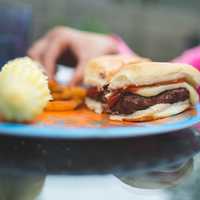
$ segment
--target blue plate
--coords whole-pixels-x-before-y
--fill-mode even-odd
[[[172,117],[167,120],[162,121],[162,120],[158,123],[153,122],[139,123],[132,125],[127,126],[109,127],[104,128],[100,127],[91,128],[81,127],[80,128],[70,127],[71,128],[61,125],[54,125],[36,124],[32,125],[12,123],[0,123],[0,134],[8,135],[21,136],[32,137],[55,138],[70,139],[99,138],[113,138],[134,137],[152,135],[160,134],[164,134],[186,128],[190,127],[200,122],[200,103],[196,107],[196,114],[185,114],[186,112],[176,116]]]

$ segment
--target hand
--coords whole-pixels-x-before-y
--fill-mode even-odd
[[[67,27],[57,27],[50,31],[40,39],[34,43],[28,51],[28,56],[38,61],[43,64],[50,79],[53,79],[55,72],[57,61],[62,54],[68,49],[72,51],[75,55],[77,59],[77,64],[75,72],[73,77],[69,85],[75,85],[81,83],[83,77],[83,73],[84,67],[88,60],[95,57],[107,54],[117,53],[117,49],[116,45],[114,41],[109,38],[111,37],[101,34],[91,33],[77,30]]]

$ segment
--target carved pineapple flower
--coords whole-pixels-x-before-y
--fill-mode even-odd
[[[40,64],[34,61],[27,57],[22,58],[18,58],[14,60],[10,61],[4,65],[0,73],[0,113],[4,119],[11,121],[27,121],[31,120],[43,111],[44,108],[48,102],[51,98],[50,92],[48,87],[48,83],[47,76],[43,72]]]

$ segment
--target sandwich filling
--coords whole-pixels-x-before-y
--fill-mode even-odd
[[[172,104],[185,101],[190,99],[191,89],[185,81],[184,83],[172,84],[169,87],[168,85],[162,86],[164,91],[161,90],[159,94],[153,95],[149,95],[145,87],[141,89],[134,86],[130,86],[126,88],[114,90],[115,91],[109,91],[107,85],[103,89],[99,89],[96,87],[92,87],[88,89],[87,96],[91,99],[102,104],[103,111],[110,114],[115,115],[127,115],[135,113],[137,111],[148,109],[152,106],[159,104]],[[145,92],[146,96],[140,93]],[[149,87],[148,90],[153,89]],[[153,87],[158,87],[157,85]]]
[[[154,105],[159,104],[171,104],[183,101],[189,99],[189,93],[187,89],[183,88],[177,88],[179,89],[174,89],[167,91],[161,93],[161,94],[154,96],[150,97],[146,97],[136,94],[128,92],[123,92],[119,94],[114,94],[109,98],[108,103],[106,108],[106,112],[113,114],[131,114],[139,110],[144,110]]]

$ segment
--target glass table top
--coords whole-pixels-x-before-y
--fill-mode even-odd
[[[169,134],[154,136],[149,136],[138,138],[114,139],[95,139],[73,140],[59,140],[0,136],[0,200],[8,199],[19,200],[41,200],[90,199],[111,199],[158,200],[174,200],[178,199],[199,200],[200,170],[200,134],[194,129],[186,129]]]

